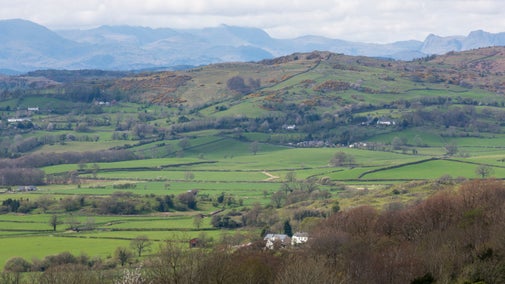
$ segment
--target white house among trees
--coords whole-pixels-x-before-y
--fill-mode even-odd
[[[293,246],[298,245],[304,243],[306,243],[308,240],[308,233],[304,232],[297,232],[292,236],[291,241],[291,245]]]
[[[291,240],[291,239],[288,235],[284,234],[268,234],[263,238],[266,242],[265,247],[269,249],[272,249],[280,247],[284,247],[290,244]]]

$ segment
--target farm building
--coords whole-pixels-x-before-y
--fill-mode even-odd
[[[296,246],[294,245],[299,245],[307,242],[308,240],[308,233],[304,232],[298,232],[294,234],[291,239],[291,245]]]
[[[269,249],[273,249],[279,247],[284,247],[290,244],[291,240],[292,239],[288,236],[284,234],[268,234],[263,238],[266,242],[265,247]]]
[[[37,187],[32,185],[28,186],[19,186],[17,191],[20,192],[36,191],[37,189]]]

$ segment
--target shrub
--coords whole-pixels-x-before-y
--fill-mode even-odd
[[[4,270],[10,272],[28,272],[30,269],[31,265],[28,261],[23,258],[19,257],[13,257],[7,261],[5,265]]]

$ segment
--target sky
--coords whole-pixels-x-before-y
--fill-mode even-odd
[[[0,19],[10,19],[19,18],[32,21],[54,30],[69,29],[89,29],[104,25],[125,25],[157,28],[161,27],[179,29],[212,27],[224,24],[234,26],[255,27],[263,29],[274,38],[292,38],[305,35],[316,35],[352,41],[382,43],[404,40],[423,40],[431,33],[442,36],[465,35],[472,31],[481,29],[492,33],[505,32],[505,4],[503,0],[139,0],[0,0]]]

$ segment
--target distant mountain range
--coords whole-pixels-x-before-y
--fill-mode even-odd
[[[230,26],[224,25],[212,28],[179,30],[167,28],[154,29],[143,27],[121,26],[104,26],[87,30],[69,30],[53,31],[45,27],[26,20],[0,20],[0,73],[11,74],[42,69],[95,69],[110,70],[175,69],[221,62],[246,61],[256,61],[299,52],[308,52],[316,50],[363,56],[389,58],[399,60],[410,60],[434,54],[442,54],[452,51],[462,51],[481,47],[505,45],[505,33],[492,34],[481,30],[472,32],[467,36],[454,36],[444,37],[429,35],[423,42],[414,40],[397,42],[386,44],[377,44],[353,42],[316,36],[305,36],[292,39],[274,39],[261,29]]]

